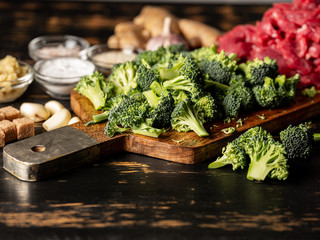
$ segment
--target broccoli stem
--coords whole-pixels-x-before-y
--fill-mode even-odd
[[[110,111],[106,111],[100,114],[97,114],[92,116],[93,120],[97,123],[102,122],[108,120],[109,112]]]
[[[208,165],[208,168],[211,169],[220,168],[228,164],[229,164],[228,159],[229,158],[225,155],[223,155],[216,160]]]
[[[159,97],[155,94],[153,90],[147,90],[149,91],[144,91],[143,93],[146,98],[148,102],[151,107],[156,108],[158,105]]]
[[[217,87],[217,88],[222,90],[226,92],[230,87],[227,85],[220,83],[216,81],[205,79],[205,86],[208,87],[213,86]]]
[[[203,137],[209,136],[209,134],[204,127],[198,120],[194,115],[190,108],[189,107],[188,112],[186,118],[184,121],[198,136]]]
[[[316,141],[320,141],[320,133],[314,133],[313,136],[313,140]]]
[[[152,137],[157,138],[158,138],[161,133],[163,132],[162,129],[159,129],[151,127],[144,123],[143,122],[140,126],[136,126],[132,127],[132,131],[133,133],[143,135]]]
[[[188,91],[188,93],[191,89],[190,88],[190,80],[185,79],[185,77],[181,76],[179,76],[173,79],[169,80],[168,80],[163,83],[163,85],[165,89],[180,90]]]

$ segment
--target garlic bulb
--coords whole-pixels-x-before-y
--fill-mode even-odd
[[[181,44],[181,43],[186,45],[186,43],[184,39],[179,35],[174,33],[171,33],[170,28],[171,23],[171,19],[170,17],[166,17],[164,20],[162,35],[154,37],[149,39],[146,45],[146,50],[150,50],[152,51],[157,50],[160,46],[167,47],[171,45],[177,44]]]

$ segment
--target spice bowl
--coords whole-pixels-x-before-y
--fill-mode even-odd
[[[44,59],[50,59],[60,57],[76,57],[81,58],[86,57],[86,51],[90,46],[89,42],[83,38],[71,35],[47,35],[45,36],[40,36],[32,40],[28,45],[28,49],[29,55],[32,59],[36,61]]]
[[[87,60],[76,58],[53,58],[55,59],[41,60],[36,62],[34,66],[34,75],[35,79],[42,87],[47,94],[56,99],[66,100],[70,98],[70,94],[77,84],[81,77],[92,74],[95,70],[94,64]]]
[[[93,63],[98,71],[102,73],[106,76],[108,76],[111,72],[112,68],[115,64],[127,62],[125,61],[132,61],[137,55],[136,51],[132,48],[120,49],[109,48],[107,44],[97,44],[99,45],[94,45],[89,48],[86,53],[87,59]]]
[[[22,61],[18,61],[20,67],[24,69],[25,73],[22,77],[12,80],[0,81],[0,103],[7,103],[12,102],[16,100],[24,94],[24,93],[32,82],[33,82],[34,74],[33,68],[27,63]]]

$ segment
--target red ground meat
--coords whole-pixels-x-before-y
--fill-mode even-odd
[[[320,0],[293,0],[293,3],[277,3],[271,8],[266,11],[261,20],[254,25],[238,25],[218,39],[219,43],[219,51],[224,50],[229,53],[233,52],[237,54],[241,61],[251,60],[255,58],[263,59],[266,56],[277,60],[279,67],[280,73],[289,76],[299,73],[301,77],[301,81],[300,86],[308,86],[313,85],[320,89]]]

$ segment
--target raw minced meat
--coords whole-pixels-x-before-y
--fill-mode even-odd
[[[263,59],[266,56],[277,60],[280,73],[288,76],[292,76],[299,72],[301,78],[300,87],[305,87],[313,85],[320,90],[320,0],[295,0],[291,3],[277,3],[265,12],[261,20],[254,25],[251,24],[239,25],[223,35],[219,37],[219,50],[236,53],[242,61],[251,60],[255,58]]]

